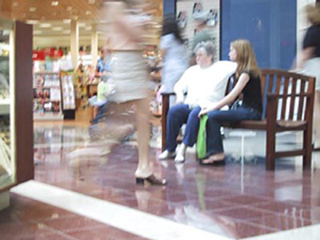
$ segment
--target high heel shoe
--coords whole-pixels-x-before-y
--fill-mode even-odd
[[[165,179],[160,179],[156,178],[152,173],[149,177],[144,178],[136,177],[136,184],[145,184],[143,183],[147,182],[152,185],[156,185],[163,186],[167,184],[165,183],[167,183]]]

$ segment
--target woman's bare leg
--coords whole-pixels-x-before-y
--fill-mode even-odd
[[[136,177],[140,177],[144,178],[149,177],[152,173],[152,166],[150,161],[149,160],[149,143],[150,137],[149,106],[149,102],[147,98],[144,99],[136,100],[135,99],[136,113],[136,125],[138,137],[137,138],[138,145],[139,159],[138,165],[135,173]]]

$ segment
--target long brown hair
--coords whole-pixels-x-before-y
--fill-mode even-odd
[[[310,21],[311,24],[316,25],[320,25],[320,4],[319,2],[315,4],[310,4],[305,7],[305,11],[308,21]]]
[[[254,51],[249,41],[244,39],[239,39],[232,42],[231,43],[231,47],[235,48],[236,54],[236,61],[238,65],[237,68],[236,72],[236,76],[239,77],[242,72],[244,71],[252,73],[255,77],[259,76],[260,75],[260,71],[258,67]]]

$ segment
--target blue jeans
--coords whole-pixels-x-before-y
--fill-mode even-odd
[[[180,104],[174,106],[169,109],[167,120],[166,139],[166,150],[171,152],[175,151],[177,145],[176,140],[179,133],[180,129],[185,122],[186,126],[183,142],[187,146],[191,147],[195,144],[198,132],[200,119],[199,120],[198,115],[201,109],[199,106],[193,109],[189,109],[189,105],[185,104]]]
[[[239,122],[243,120],[261,120],[261,113],[251,108],[240,107],[240,108],[233,110],[226,110],[228,111],[220,110],[212,111],[207,114],[208,118],[206,128],[206,140],[207,156],[211,156],[211,155],[224,152],[223,147],[222,139],[220,129],[222,121],[223,122],[235,123]]]
[[[98,111],[96,116],[95,117],[92,121],[92,124],[96,124],[105,116],[107,105],[109,103],[107,103],[103,104],[104,105],[98,107]]]

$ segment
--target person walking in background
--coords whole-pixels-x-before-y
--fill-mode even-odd
[[[188,65],[185,53],[186,51],[176,20],[172,17],[165,17],[163,23],[162,35],[160,41],[160,49],[163,61],[162,76],[162,85],[159,92],[173,92],[174,86],[188,67]],[[174,104],[173,103],[174,99],[170,99],[170,105]]]
[[[96,70],[96,75],[101,77],[102,74],[107,75],[109,75],[112,71],[112,56],[110,50],[106,47],[104,47],[101,51],[101,58],[98,60]]]
[[[261,84],[259,67],[258,68],[254,52],[249,41],[240,39],[232,42],[231,43],[229,55],[230,60],[238,64],[235,75],[237,82],[235,86],[231,92],[221,100],[207,108],[202,108],[199,114],[199,118],[207,114],[208,118],[206,126],[206,145],[207,151],[205,159],[200,159],[200,165],[223,165],[225,162],[225,158],[220,130],[221,122],[239,122],[243,120],[257,120],[261,119],[262,107]],[[233,102],[241,93],[243,94],[242,105],[236,109],[228,110],[221,110],[221,108]]]
[[[316,77],[316,81],[315,102],[314,106],[313,129],[313,145],[314,149],[320,149],[320,129],[319,125],[320,117],[320,2],[315,4],[311,4],[306,6],[305,10],[308,22],[312,24],[307,30],[303,42],[302,50],[300,59],[298,59],[297,68],[295,71],[299,73]]]
[[[170,158],[175,158],[175,163],[183,163],[185,160],[185,155],[187,147],[192,147],[196,141],[199,125],[199,121],[198,114],[202,108],[210,106],[223,98],[225,91],[228,78],[236,71],[236,64],[228,61],[220,61],[216,63],[213,63],[214,55],[214,45],[210,42],[203,42],[196,47],[197,65],[189,68],[185,72],[174,88],[177,98],[177,104],[169,109],[167,120],[166,145],[166,150],[158,156],[162,160]],[[176,153],[175,151],[177,146],[176,140],[181,126],[186,122],[186,128],[182,144]],[[187,93],[186,99],[184,101],[184,94]]]
[[[152,165],[149,159],[149,144],[150,134],[149,111],[148,86],[148,81],[149,75],[147,69],[147,65],[142,53],[143,47],[143,30],[148,22],[149,17],[142,14],[141,10],[148,6],[139,0],[127,0],[124,2],[120,1],[118,2],[106,3],[106,16],[110,17],[110,28],[108,32],[110,36],[110,46],[113,53],[114,60],[112,70],[113,70],[110,83],[114,85],[115,92],[112,96],[110,100],[117,103],[117,105],[126,107],[133,105],[136,118],[136,126],[138,133],[138,165],[135,174],[137,184],[148,182],[153,185],[166,185],[166,180],[157,178],[153,173]]]

